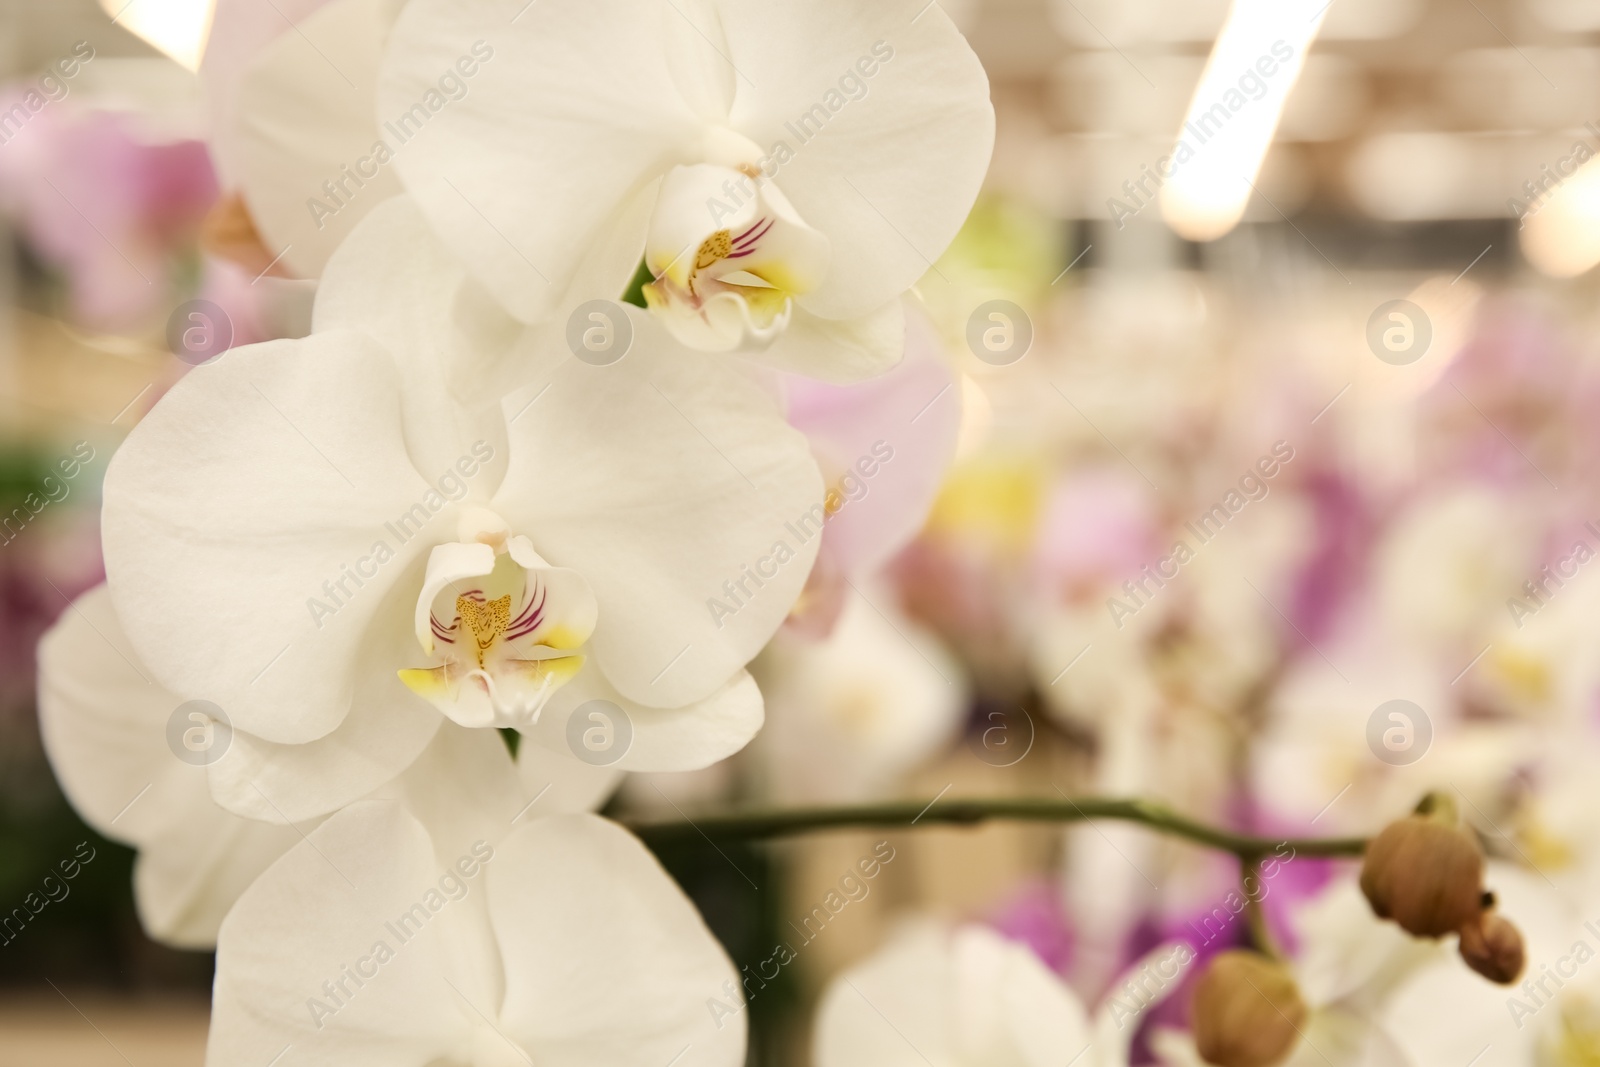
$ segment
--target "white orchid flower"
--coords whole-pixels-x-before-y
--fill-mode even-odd
[[[181,948],[213,948],[221,921],[241,893],[320,819],[295,827],[242,818],[219,807],[210,795],[206,763],[227,759],[230,740],[226,727],[208,720],[204,709],[185,711],[184,700],[152,681],[126,636],[103,584],[80,597],[40,642],[40,732],[52,766],[73,807],[98,833],[138,849],[134,879],[137,908],[144,929],[156,940]],[[462,798],[475,797],[486,782],[519,774],[527,817],[591,810],[602,802],[616,782],[616,772],[543,756],[537,747],[529,745],[513,771],[510,757],[498,735],[445,725],[421,758],[381,792],[394,798],[444,792]]]
[[[395,0],[218,0],[200,73],[206,99],[211,149],[226,193],[210,230],[228,235],[216,250],[261,269],[270,262],[276,271],[303,278],[318,278],[335,250],[360,220],[402,189],[391,163],[397,137],[385,136],[376,114],[377,75],[385,36],[399,6]],[[255,249],[237,247],[253,240]]]
[[[848,802],[883,796],[901,777],[950,743],[961,730],[969,694],[966,675],[934,635],[899,614],[880,592],[850,597],[832,635],[817,643],[795,634],[779,634],[756,669],[768,707],[768,724],[759,742],[776,796],[782,800]]]
[[[1443,486],[1413,502],[1392,524],[1374,558],[1380,622],[1423,653],[1446,658],[1473,644],[1482,632],[1496,630],[1505,619],[1506,592],[1520,590],[1525,580],[1538,574],[1538,531],[1529,517],[1538,510],[1499,488],[1467,482]]]
[[[1080,999],[1024,945],[1006,939],[987,927],[967,926],[951,931],[931,924],[912,927],[876,955],[835,979],[823,996],[814,1026],[816,1067],[1053,1067],[1070,1063],[1083,1067],[1128,1067],[1130,1046],[1142,1012],[1177,988],[1183,969],[1181,960],[1194,958],[1185,945],[1166,945],[1143,958],[1127,979],[1145,992],[1140,996],[1113,995],[1091,1018]]]
[[[468,727],[515,727],[554,752],[574,754],[600,699],[607,725],[628,735],[611,765],[620,770],[684,770],[706,766],[740,749],[761,726],[762,698],[743,667],[775,631],[799,594],[816,553],[823,486],[804,440],[738,367],[685,351],[635,309],[633,347],[620,362],[600,368],[572,359],[563,339],[497,319],[402,198],[371,215],[328,267],[311,337],[239,349],[185,377],[131,434],[107,471],[103,528],[111,597],[141,660],[168,690],[221,706],[234,727],[234,754],[210,768],[213,791],[224,808],[259,819],[301,821],[366,795],[411,763],[446,718]],[[731,580],[742,590],[734,612],[714,615],[705,606]],[[522,377],[534,384],[502,403],[507,383]]]
[[[705,1004],[737,981],[736,971],[691,904],[640,843],[619,827],[593,816],[510,817],[469,819],[443,832],[427,827],[402,803],[363,800],[332,817],[270,869],[245,893],[222,927],[207,1063],[212,1067],[275,1062],[281,1067],[523,1067],[528,1064],[609,1067],[650,1063],[683,1067],[736,1067],[744,1062],[746,1033],[743,1015],[717,1024]]]
[[[653,279],[644,291],[654,313],[683,344],[706,351],[766,348],[766,362],[816,377],[844,380],[871,376],[900,359],[905,325],[898,297],[927,271],[958,231],[979,191],[993,144],[993,112],[982,67],[945,12],[920,0],[890,0],[868,6],[837,0],[797,5],[766,0],[551,0],[532,5],[509,0],[411,0],[393,27],[382,70],[379,115],[416,113],[421,129],[394,160],[402,181],[443,238],[518,319],[534,322],[571,298],[617,298],[644,263]],[[440,73],[479,42],[493,50],[466,96],[438,107],[426,103]]]
[[[1289,666],[1268,707],[1269,717],[1257,742],[1252,769],[1255,790],[1281,815],[1307,825],[1327,809],[1318,826],[1328,833],[1362,833],[1412,806],[1418,796],[1447,781],[1473,803],[1493,806],[1511,782],[1538,758],[1538,737],[1528,724],[1462,714],[1458,690],[1468,686],[1466,678],[1452,689],[1451,674],[1411,653],[1416,646],[1364,611],[1355,632],[1322,645],[1329,662],[1312,654]],[[1367,739],[1367,724],[1376,714],[1385,732],[1380,737],[1386,759],[1377,759]],[[1344,800],[1328,809],[1329,802],[1348,787]],[[1413,709],[1428,717],[1425,728]]]

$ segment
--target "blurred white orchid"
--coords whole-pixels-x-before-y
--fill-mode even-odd
[[[516,316],[532,323],[572,298],[618,297],[645,263],[653,279],[644,289],[652,310],[680,342],[707,351],[762,348],[769,364],[830,380],[854,380],[888,369],[902,354],[903,317],[898,298],[932,265],[958,231],[978,192],[993,144],[993,113],[984,69],[943,10],[914,0],[895,0],[866,7],[838,0],[801,5],[725,0],[557,0],[529,6],[500,0],[411,0],[395,24],[382,69],[379,112],[401,114],[425,96],[440,74],[478,40],[492,41],[497,58],[480,72],[470,94],[435,113],[395,162],[400,177],[442,237]]]
[[[968,688],[963,670],[932,634],[903,617],[880,597],[851,596],[832,635],[819,643],[791,634],[781,634],[755,671],[767,700],[768,726],[760,742],[776,795],[783,800],[844,802],[882,796],[897,779],[931,757],[959,733],[967,706]]]
[[[624,1065],[645,1062],[701,1067],[736,1067],[745,1061],[744,1016],[715,1021],[705,1003],[735,985],[738,974],[691,904],[641,844],[619,827],[593,816],[518,817],[505,789],[450,827],[429,826],[398,801],[363,801],[336,814],[276,863],[245,893],[222,927],[207,1061],[212,1067],[259,1062],[326,1067],[426,1067],[443,1063],[488,1067],[546,1064]]]
[[[817,1013],[814,1042],[816,1067],[923,1067],[930,1063],[960,1067],[1043,1067],[1071,1063],[1087,1067],[1128,1067],[1130,1046],[1142,1012],[1177,988],[1184,945],[1166,945],[1147,955],[1129,974],[1145,977],[1143,996],[1113,996],[1090,1017],[1080,999],[1026,947],[979,925],[950,930],[930,924],[910,927],[881,952],[836,978],[825,993]],[[1158,981],[1144,971],[1164,966],[1171,972]]]
[[[1446,677],[1375,623],[1346,640],[1321,646],[1329,661],[1307,656],[1287,670],[1270,700],[1251,758],[1252,789],[1263,805],[1291,824],[1326,833],[1364,833],[1412,808],[1423,793],[1446,782],[1466,802],[1492,811],[1505,796],[1506,787],[1538,752],[1537,737],[1525,724],[1470,715]]]
[[[1537,510],[1523,493],[1511,493],[1488,485],[1467,482],[1435,488],[1412,503],[1393,525],[1376,555],[1380,609],[1396,635],[1424,654],[1472,655],[1482,646],[1476,639],[1505,619],[1505,598],[1521,590],[1524,580],[1537,575]]]
[[[136,848],[135,893],[141,922],[152,938],[181,948],[211,948],[226,912],[254,879],[320,820],[293,827],[246,819],[223,810],[211,797],[205,764],[229,759],[226,726],[208,722],[215,756],[201,750],[193,762],[179,758],[168,725],[185,702],[149,679],[114,612],[105,585],[81,596],[40,643],[40,702],[41,735],[57,778],[78,813],[101,834]],[[438,793],[471,798],[484,783],[510,774],[511,759],[499,736],[445,724],[418,761],[376,795],[423,798]],[[525,818],[598,807],[616,782],[616,772],[544,755],[537,746],[527,746],[515,767],[528,801]],[[179,726],[192,730],[196,724],[182,714]]]
[[[107,472],[104,532],[111,595],[132,643],[156,680],[184,698],[214,701],[232,720],[235,752],[210,768],[214,793],[228,810],[277,822],[324,814],[369,793],[411,763],[447,717],[467,727],[514,727],[569,759],[568,717],[586,701],[606,700],[631,722],[631,739],[616,769],[696,769],[738,751],[762,724],[761,696],[743,668],[781,623],[802,588],[817,546],[786,533],[786,524],[821,509],[821,479],[804,440],[738,368],[681,349],[639,312],[633,348],[622,363],[598,368],[572,359],[558,334],[523,329],[495,314],[401,198],[369,218],[329,265],[310,338],[240,349],[186,377],[132,433]],[[782,565],[726,619],[707,612],[705,599],[787,537]],[[506,398],[520,379],[534,384]]]

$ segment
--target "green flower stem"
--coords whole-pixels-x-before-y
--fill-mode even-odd
[[[632,821],[626,825],[645,842],[653,846],[699,839],[712,841],[763,840],[825,830],[851,828],[905,828],[938,825],[974,826],[993,820],[1068,823],[1100,819],[1129,822],[1201,845],[1233,854],[1249,865],[1287,843],[1295,856],[1356,858],[1364,854],[1367,838],[1269,838],[1236,833],[1190,819],[1150,800],[1093,797],[1063,798],[1059,800],[1040,798],[961,799],[901,802],[851,806],[756,810],[702,816],[680,821]]]
[[[1246,927],[1253,945],[1259,952],[1273,959],[1281,960],[1285,958],[1271,932],[1261,903],[1263,896],[1259,857],[1240,860],[1240,888],[1245,900],[1245,913]]]

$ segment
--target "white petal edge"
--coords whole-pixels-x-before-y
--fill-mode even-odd
[[[575,569],[588,581],[599,604],[599,621],[588,648],[613,686],[631,700],[653,707],[674,707],[702,700],[721,687],[765,645],[797,599],[813,563],[821,538],[806,535],[821,514],[821,477],[804,437],[788,426],[751,374],[735,362],[682,349],[644,311],[627,308],[635,339],[623,360],[603,368],[568,359],[550,378],[548,390],[526,416],[515,413],[520,401],[508,401],[510,467],[491,507],[532,540],[535,548],[551,565]],[[745,596],[725,615],[712,608],[712,598],[727,598],[725,584],[743,580]],[[768,573],[759,583],[742,575],[765,559]],[[790,559],[777,565],[773,550],[782,541]]]
[[[299,21],[292,32],[281,34],[249,62],[233,89],[233,106],[216,133],[269,255],[276,256],[300,278],[317,278],[338,246],[366,214],[402,190],[393,163],[377,164],[380,129],[375,113],[375,90],[386,22],[381,0],[335,0]]]
[[[358,662],[368,631],[421,546],[448,539],[437,516],[422,508],[425,529],[401,543],[386,528],[433,490],[408,460],[401,424],[401,398],[395,361],[372,341],[354,333],[332,333],[241,348],[183,378],[130,434],[110,463],[104,488],[103,539],[112,600],[141,659],[164,685],[187,698],[207,699],[221,706],[236,727],[266,740],[293,744],[329,734],[344,720],[357,690],[369,682]],[[395,555],[365,580],[344,578],[346,568],[372,556],[379,540]],[[325,586],[343,580],[347,598],[329,595]]]
[[[588,666],[551,698],[536,728],[524,734],[528,746],[541,746],[558,757],[580,764],[573,745],[580,744],[583,726],[571,728],[570,717],[584,710],[586,726],[591,721],[584,706],[592,701],[608,701],[612,708],[601,707],[598,712],[609,719],[618,708],[626,715],[632,737],[625,752],[605,765],[621,772],[669,772],[697,770],[720,761],[742,750],[760,729],[764,721],[764,704],[761,692],[748,672],[741,671],[708,699],[677,708],[667,709],[648,707],[629,700],[610,685],[600,672]]]
[[[175,947],[204,949],[214,945],[220,923],[241,892],[300,837],[293,828],[269,826],[228,814],[211,800],[204,767],[183,762],[168,748],[168,723],[183,701],[146,678],[114,612],[103,584],[80,597],[40,642],[40,731],[51,765],[74,808],[100,833],[140,849],[135,872],[136,902],[142,925],[153,938]]]
[[[489,907],[506,965],[505,1028],[526,1047],[536,1063],[582,1063],[589,1067],[630,1067],[642,1062],[677,1062],[695,1067],[738,1067],[746,1057],[745,1015],[715,1020],[706,1005],[710,998],[727,998],[724,984],[739,981],[732,964],[686,896],[639,841],[618,826],[590,814],[542,818],[524,825],[501,846],[488,876]]]

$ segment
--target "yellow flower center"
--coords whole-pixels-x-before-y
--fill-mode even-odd
[[[696,270],[703,270],[728,257],[732,251],[732,237],[729,230],[723,228],[706,238],[697,251],[695,264]]]
[[[510,626],[510,595],[504,595],[493,601],[483,602],[463,596],[456,598],[456,609],[459,616],[474,636],[477,647],[477,660],[480,667],[484,666],[484,654]]]

